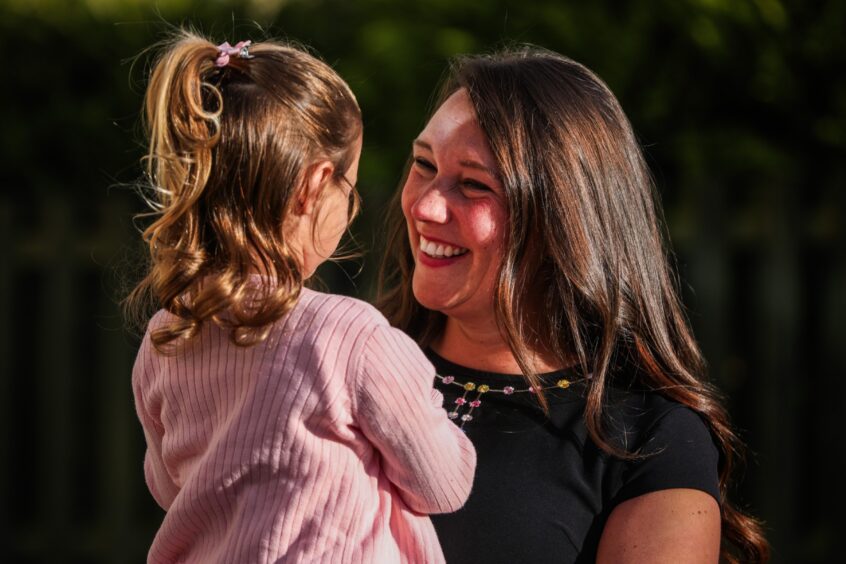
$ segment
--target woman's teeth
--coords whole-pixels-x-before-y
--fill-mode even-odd
[[[462,255],[469,251],[468,249],[459,247],[454,247],[450,245],[439,243],[435,243],[426,239],[421,234],[420,239],[420,250],[434,258],[445,258]]]

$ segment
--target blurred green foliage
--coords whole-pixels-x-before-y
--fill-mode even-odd
[[[138,117],[149,56],[143,51],[177,25],[192,25],[216,41],[283,37],[311,45],[347,79],[360,101],[365,117],[365,142],[359,181],[366,205],[354,229],[366,248],[377,247],[384,204],[396,188],[414,136],[423,126],[435,87],[452,55],[490,51],[509,44],[529,42],[566,54],[595,70],[618,96],[645,148],[663,201],[687,303],[716,380],[729,396],[731,410],[756,454],[739,494],[769,525],[777,562],[826,562],[839,553],[838,532],[843,530],[836,484],[846,465],[830,436],[838,426],[844,394],[842,348],[846,268],[843,220],[846,173],[846,3],[791,0],[471,1],[441,0],[159,0],[5,0],[0,6],[0,50],[4,55],[4,84],[0,92],[1,217],[9,251],[0,263],[1,361],[6,427],[20,414],[33,424],[1,435],[0,456],[24,466],[2,471],[3,539],[15,562],[140,562],[161,515],[144,491],[140,462],[142,439],[133,419],[128,383],[133,343],[129,341],[105,372],[74,397],[84,404],[69,411],[98,413],[68,424],[60,457],[74,477],[86,476],[88,460],[72,454],[79,445],[108,434],[114,415],[134,438],[120,451],[123,434],[92,447],[92,452],[123,469],[120,480],[101,470],[102,483],[86,478],[55,478],[66,471],[44,461],[60,417],[51,418],[47,406],[28,411],[17,404],[23,393],[45,398],[54,376],[38,364],[23,383],[7,376],[25,369],[30,358],[57,353],[54,344],[20,336],[21,291],[46,286],[61,272],[88,272],[89,282],[108,274],[138,244],[129,216],[143,208],[131,191],[119,187],[139,178],[143,142]],[[84,319],[69,329],[50,329],[100,351],[103,331],[121,327],[114,303],[92,306],[98,292],[115,294],[108,281],[106,290],[68,290],[69,310]],[[331,289],[368,297],[378,257],[367,256],[360,277],[349,280],[357,268],[329,266],[322,271]],[[64,385],[77,390],[86,364],[75,346],[68,345]],[[55,504],[38,493],[48,480],[59,497],[68,484],[82,491]],[[43,306],[32,330],[63,322]],[[98,500],[90,510],[76,507],[92,496]],[[115,396],[101,391],[116,378]],[[120,406],[104,417],[102,404]],[[128,501],[109,506],[109,497]]]

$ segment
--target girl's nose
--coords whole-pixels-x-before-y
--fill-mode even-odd
[[[446,196],[441,189],[430,187],[424,189],[412,206],[411,212],[414,218],[419,221],[443,224],[447,222],[449,216]]]

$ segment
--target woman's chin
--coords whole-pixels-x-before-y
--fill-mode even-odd
[[[439,311],[445,313],[450,309],[450,304],[452,300],[448,299],[449,294],[447,289],[432,285],[419,283],[415,280],[412,287],[414,296],[418,303],[427,309],[435,311]]]
[[[443,300],[434,298],[424,294],[422,295],[415,293],[415,298],[417,302],[425,308],[429,310],[443,312],[441,313],[446,313],[447,307]]]

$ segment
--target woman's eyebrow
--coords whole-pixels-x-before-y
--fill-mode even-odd
[[[432,146],[428,143],[419,139],[415,139],[413,142],[413,146],[417,146],[427,150],[432,151]]]
[[[501,180],[501,176],[489,167],[475,160],[460,160],[459,164],[465,167],[475,169],[486,173],[497,180]],[[428,143],[420,139],[415,139],[412,145],[433,152],[432,146]]]
[[[483,164],[476,161],[466,160],[462,160],[458,163],[465,167],[476,169],[486,173],[495,179],[500,180],[500,175],[493,170],[487,166]]]

